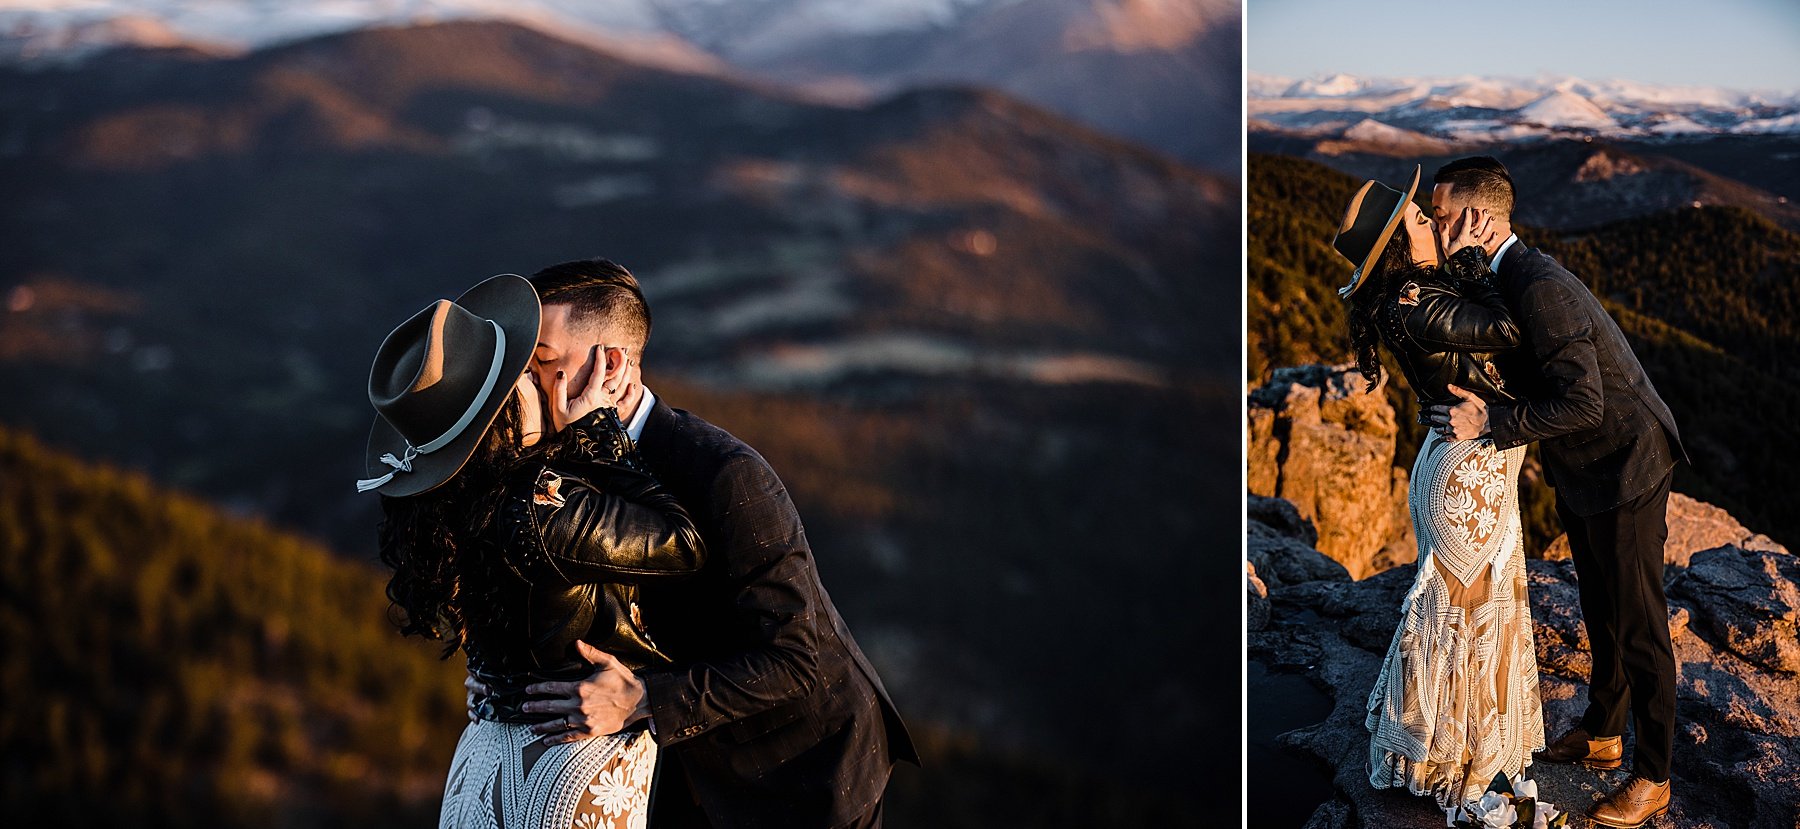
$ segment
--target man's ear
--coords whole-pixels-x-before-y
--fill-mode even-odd
[[[605,375],[609,378],[621,378],[626,377],[630,364],[629,352],[623,348],[617,347],[610,347],[605,350]]]

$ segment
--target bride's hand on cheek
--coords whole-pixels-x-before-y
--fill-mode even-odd
[[[616,407],[625,385],[625,366],[622,356],[618,366],[607,366],[608,352],[597,345],[590,348],[587,360],[577,372],[574,379],[580,381],[580,392],[573,398],[568,397],[572,379],[563,372],[558,372],[549,395],[553,427],[558,431],[602,407]]]
[[[1465,208],[1451,233],[1451,238],[1445,247],[1446,253],[1453,253],[1469,246],[1484,247],[1494,237],[1493,218],[1489,212],[1476,208]]]

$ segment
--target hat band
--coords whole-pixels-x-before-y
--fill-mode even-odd
[[[420,455],[428,454],[444,447],[457,438],[472,423],[492,394],[504,364],[505,348],[505,334],[499,324],[490,319],[486,321],[495,329],[496,341],[492,362],[481,390],[459,420],[440,436],[418,447],[414,447],[409,441],[402,457],[397,457],[391,453],[384,453],[379,460],[395,469],[376,478],[357,480],[357,492],[370,491],[386,484],[398,473],[412,471],[413,460]]]

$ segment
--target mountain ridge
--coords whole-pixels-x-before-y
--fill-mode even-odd
[[[39,65],[79,62],[114,46],[181,41],[206,49],[258,50],[269,45],[357,28],[411,26],[459,20],[508,20],[670,70],[782,86],[811,100],[855,103],[920,85],[975,84],[998,87],[1070,117],[1216,170],[1236,172],[1238,140],[1234,130],[1193,128],[1237,112],[1240,71],[1237,4],[1228,0],[943,0],[937,3],[887,2],[840,4],[815,0],[748,0],[731,4],[661,0],[582,6],[550,2],[496,3],[486,0],[410,0],[404,3],[265,4],[255,0],[197,3],[180,0],[133,0],[68,7],[22,3],[0,11],[0,60]]]
[[[1388,124],[1440,138],[1472,144],[1598,137],[1609,139],[1655,141],[1690,139],[1711,135],[1793,134],[1795,115],[1800,112],[1800,91],[1683,87],[1615,81],[1594,82],[1572,77],[1498,78],[1467,76],[1452,78],[1376,78],[1339,74],[1314,80],[1293,80],[1272,76],[1253,76],[1247,87],[1247,113],[1261,131],[1317,132],[1356,115],[1378,118]]]
[[[832,593],[903,706],[995,750],[1034,754],[1092,775],[1181,793],[1187,745],[1215,719],[1196,661],[1166,668],[1148,642],[1206,652],[1205,620],[1185,611],[1200,557],[1175,555],[1237,525],[1231,485],[1200,473],[1238,451],[1227,403],[1234,368],[1193,359],[1234,348],[1236,307],[1210,300],[1235,291],[1238,205],[1235,182],[990,90],[922,89],[861,105],[822,104],[731,80],[649,68],[514,25],[465,22],[329,36],[230,59],[122,52],[66,69],[0,70],[0,110],[8,117],[0,173],[15,189],[0,207],[1,269],[0,381],[19,394],[3,419],[60,448],[132,468],[366,557],[377,515],[353,487],[368,426],[366,361],[392,323],[484,276],[601,254],[632,267],[657,314],[645,372],[656,394],[736,433],[765,454],[794,494]],[[1078,696],[1104,693],[1129,706],[1171,706],[1172,727],[1149,735],[1060,717]],[[1046,639],[1060,611],[1096,599],[1134,608],[1104,627]],[[1068,679],[1054,654],[1070,647],[1133,654],[1107,675]],[[147,124],[83,156],[77,138],[118,120]],[[1097,573],[1083,551],[1117,551]]]

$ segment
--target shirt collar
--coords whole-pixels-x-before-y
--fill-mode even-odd
[[[1488,264],[1491,271],[1497,274],[1499,265],[1508,249],[1514,244],[1519,241],[1516,234],[1510,234],[1508,239],[1497,249],[1493,257]]]
[[[656,396],[646,387],[637,407],[626,426],[627,436],[635,443],[640,440],[649,416],[656,403]]]

